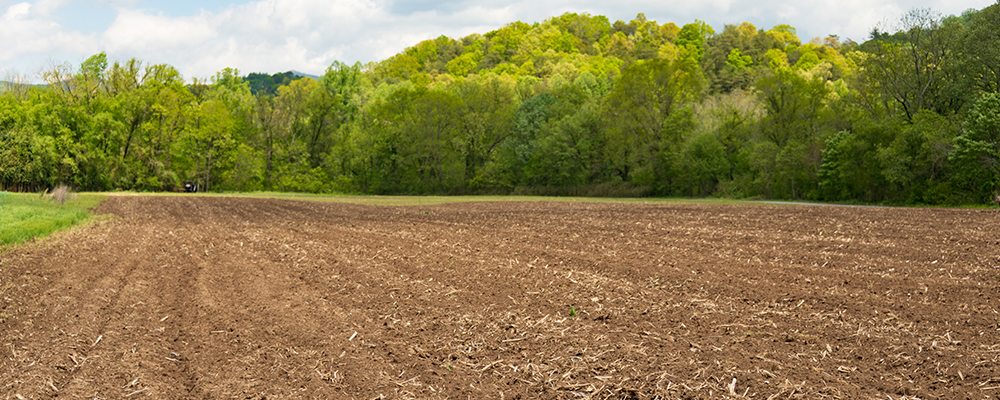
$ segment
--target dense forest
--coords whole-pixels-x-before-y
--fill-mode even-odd
[[[290,73],[241,75],[236,69],[224,69],[208,80],[187,81],[172,66],[133,60],[111,62],[103,52],[76,66],[63,63],[43,72],[44,86],[4,82],[0,91],[0,187],[39,189],[65,183],[79,190],[174,190],[188,179],[211,191],[283,191],[400,194],[504,193],[611,196],[715,196],[905,204],[988,204],[1000,197],[1000,3],[948,17],[921,8],[908,12],[892,27],[875,28],[863,44],[832,36],[802,41],[790,25],[762,29],[744,21],[717,31],[700,20],[681,26],[649,20],[641,14],[631,21],[610,22],[606,17],[569,13],[534,24],[515,22],[491,32],[454,39],[444,36],[418,43],[383,61],[363,65],[334,62],[318,80]]]

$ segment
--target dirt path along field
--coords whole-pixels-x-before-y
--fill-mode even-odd
[[[0,394],[3,398],[322,399],[673,399],[678,398],[829,399],[978,399],[1000,397],[1000,291],[1000,215],[995,210],[883,209],[751,205],[662,205],[504,202],[387,207],[241,198],[167,197],[114,197],[97,210],[114,217],[0,255]]]

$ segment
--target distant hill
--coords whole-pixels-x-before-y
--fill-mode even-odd
[[[314,79],[320,78],[316,75],[307,74],[302,72],[292,70],[273,74],[263,73],[251,73],[243,78],[249,84],[251,91],[255,95],[261,93],[274,95],[277,91],[278,87],[287,85],[296,80],[306,77]]]
[[[299,77],[308,77],[314,79],[319,79],[319,76],[306,73],[294,70],[292,70],[288,72],[290,72]]]
[[[0,81],[0,93],[2,93],[13,88],[20,86],[24,87],[45,86],[43,85],[38,85],[18,83],[7,81]]]

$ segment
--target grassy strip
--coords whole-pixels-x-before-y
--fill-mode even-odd
[[[851,202],[840,201],[832,202],[805,200],[763,200],[759,198],[741,199],[712,197],[708,198],[664,197],[636,197],[636,198],[552,196],[518,195],[460,195],[456,196],[358,195],[319,194],[276,192],[226,192],[222,193],[160,193],[154,194],[142,193],[138,195],[194,196],[266,198],[273,199],[302,200],[384,206],[413,206],[471,202],[516,202],[520,201],[537,202],[609,203],[620,204],[688,204],[713,205],[760,205],[783,206],[855,206],[878,207],[932,208],[967,209],[986,209],[997,208],[992,205],[927,205]]]
[[[752,202],[740,200],[712,198],[704,199],[678,198],[620,198],[586,197],[536,196],[490,195],[436,196],[412,196],[344,195],[270,192],[260,192],[238,193],[135,193],[142,196],[190,196],[255,198],[300,200],[383,206],[409,206],[432,205],[451,203],[480,202],[516,202],[520,201],[543,202],[608,203],[653,204],[752,204]]]
[[[108,197],[101,195],[79,195],[63,204],[59,204],[47,198],[42,198],[35,194],[16,194],[4,192],[0,192],[0,248],[23,242],[33,238],[47,236],[54,232],[65,229],[87,220],[91,216],[87,210],[95,207]]]

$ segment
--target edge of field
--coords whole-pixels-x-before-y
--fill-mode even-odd
[[[582,203],[737,205],[820,206],[879,207],[875,205],[749,200],[742,200],[723,198],[615,198],[487,195],[439,196],[400,196],[320,194],[265,192],[184,193],[102,192],[85,192],[74,194],[74,198],[61,205],[32,193],[18,193],[0,192],[0,208],[14,203],[23,210],[17,213],[8,213],[0,218],[0,251],[35,239],[47,237],[55,233],[77,226],[93,219],[92,210],[111,196],[178,197],[232,197],[294,200],[381,206],[426,206],[450,203],[485,202],[559,202]],[[985,207],[967,206],[957,208],[981,208]]]
[[[0,192],[0,251],[16,246],[34,239],[44,238],[90,221],[95,218],[91,211],[109,197],[94,193],[74,194],[62,204],[53,201],[50,196],[43,196],[33,193],[20,193]]]
[[[714,198],[656,197],[632,198],[608,197],[573,197],[551,196],[505,195],[459,195],[453,196],[431,195],[364,195],[256,192],[189,193],[174,192],[107,192],[98,194],[112,196],[135,196],[168,197],[177,196],[232,197],[312,201],[381,206],[409,206],[436,205],[450,203],[483,202],[560,202],[587,203],[648,204],[678,204],[804,206],[865,207],[935,208],[958,209],[996,209],[991,205],[923,205],[877,204],[853,202],[785,201],[754,198],[748,199]]]
[[[171,193],[115,192],[88,192],[74,193],[72,198],[64,204],[58,204],[50,199],[33,193],[20,193],[0,192],[0,210],[7,208],[17,210],[0,215],[0,252],[36,239],[48,237],[55,233],[73,228],[94,219],[93,210],[104,201],[113,196],[174,197],[214,197],[223,198],[232,197],[294,200],[381,206],[416,206],[474,202],[566,202],[652,204],[754,204],[748,201],[727,199],[651,198],[597,198],[575,197],[482,195],[450,196],[397,196],[313,194],[270,192],[230,193]]]
[[[485,202],[552,202],[654,204],[755,204],[751,201],[715,198],[698,199],[682,198],[602,198],[580,197],[530,196],[484,195],[441,196],[424,196],[392,195],[388,196],[372,195],[351,195],[266,192],[235,193],[157,193],[115,192],[103,194],[111,196],[140,196],[161,197],[184,196],[217,197],[221,198],[232,197],[272,199],[297,200],[381,206],[407,206],[436,205],[450,203]]]

